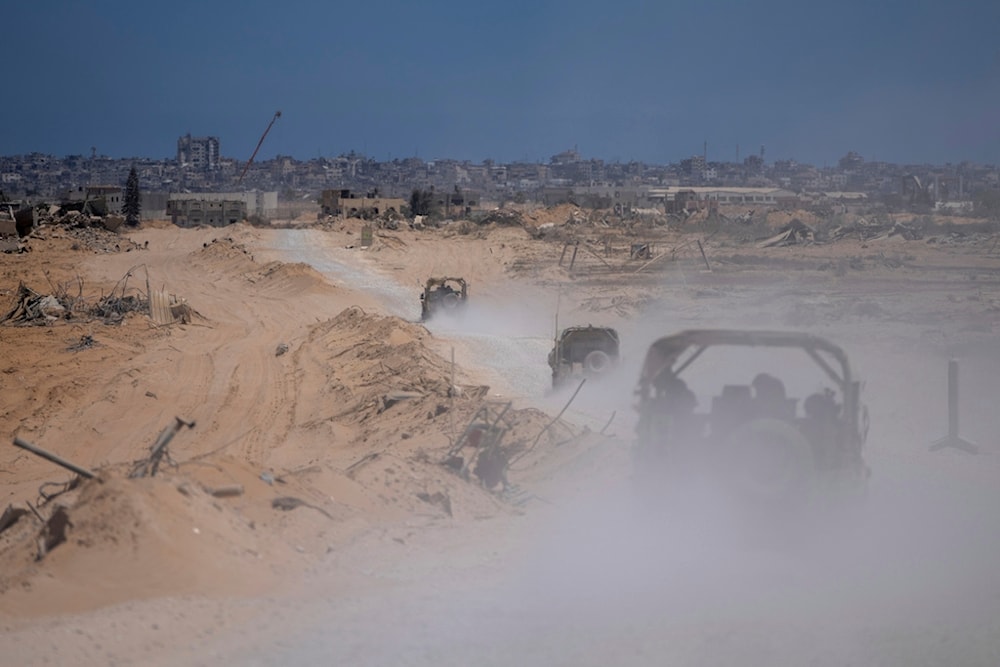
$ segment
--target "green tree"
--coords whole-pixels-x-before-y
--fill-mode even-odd
[[[437,208],[433,189],[429,191],[425,190],[414,189],[411,194],[410,201],[410,210],[412,215],[431,215],[435,213]]]
[[[122,211],[125,217],[126,224],[133,226],[138,226],[140,219],[140,207],[141,209],[138,175],[135,167],[133,166],[130,171],[126,183]]]
[[[1000,190],[985,188],[976,192],[973,197],[975,210],[976,213],[982,216],[1000,220]]]

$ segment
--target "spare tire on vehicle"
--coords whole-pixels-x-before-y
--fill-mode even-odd
[[[448,293],[442,297],[441,302],[442,306],[447,309],[454,309],[459,305],[460,301],[460,296],[456,293]]]
[[[593,350],[587,354],[584,360],[584,367],[587,372],[595,374],[599,374],[607,371],[611,366],[611,358],[607,353],[601,350]]]
[[[771,506],[794,505],[807,503],[815,481],[816,470],[812,449],[806,437],[792,424],[777,419],[761,418],[747,423],[739,427],[727,438],[725,448],[727,476],[731,491],[741,500]]]

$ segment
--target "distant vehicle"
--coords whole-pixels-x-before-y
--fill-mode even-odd
[[[597,327],[588,325],[567,328],[562,331],[548,357],[548,363],[552,371],[552,383],[555,388],[574,378],[603,376],[617,366],[620,360],[620,348],[619,335],[615,329],[607,327]]]
[[[861,454],[867,435],[867,412],[859,401],[860,384],[853,378],[846,353],[839,347],[819,337],[804,333],[736,330],[692,330],[661,338],[651,345],[645,358],[637,391],[639,419],[633,455],[636,481],[643,496],[666,494],[696,478],[742,509],[786,510],[791,513],[818,503],[864,497],[869,471]],[[824,376],[831,384],[800,400],[785,396],[785,385],[779,378],[763,372],[746,384],[725,384],[700,411],[697,398],[681,376],[697,376],[696,363],[708,349],[721,346],[756,348],[764,347],[788,350],[790,363],[773,370],[777,373],[795,368],[795,352],[819,368],[820,388]],[[716,366],[712,371],[713,380],[721,370]]]
[[[437,314],[443,312],[455,313],[466,305],[468,297],[468,285],[464,278],[457,277],[428,278],[424,290],[420,295],[421,305],[421,321],[427,321]]]

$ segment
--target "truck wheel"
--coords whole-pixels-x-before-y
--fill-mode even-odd
[[[595,374],[599,374],[604,372],[610,368],[611,364],[611,359],[609,355],[603,351],[599,350],[593,350],[584,357],[584,368],[589,372]]]

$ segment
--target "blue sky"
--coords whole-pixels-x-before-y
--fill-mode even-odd
[[[766,157],[830,165],[850,149],[870,159],[905,162],[1000,162],[1000,0],[820,2],[799,0],[672,2],[668,0],[455,2],[260,0],[91,1],[21,0],[4,8],[3,102],[0,106],[0,155],[38,151],[58,155],[89,153],[91,145],[110,157],[171,157],[181,134],[219,136],[223,155],[246,160],[275,110],[282,110],[257,159],[283,154],[303,159],[358,150],[380,160],[407,157],[547,161],[550,155],[574,146],[586,157],[671,163],[708,148],[709,159],[731,160],[766,147]]]

